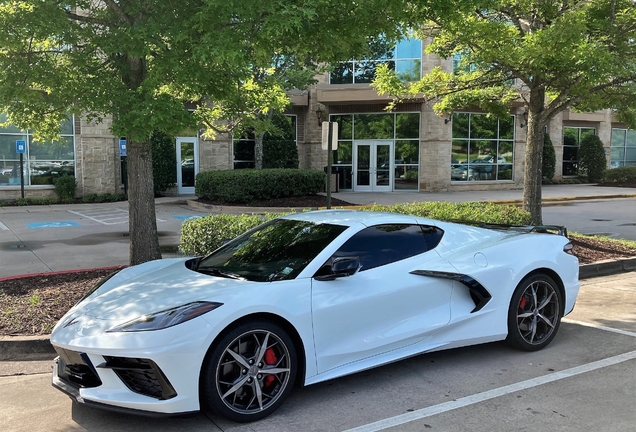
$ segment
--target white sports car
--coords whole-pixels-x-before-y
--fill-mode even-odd
[[[64,316],[52,331],[51,341],[59,355],[54,362],[53,385],[81,403],[104,408],[155,415],[186,413],[209,407],[231,419],[242,422],[259,419],[272,413],[282,404],[294,385],[308,385],[364,370],[421,353],[500,340],[524,350],[538,350],[548,345],[557,333],[561,318],[572,310],[579,290],[577,258],[571,254],[572,247],[562,227],[471,226],[396,214],[329,210],[284,216],[264,224],[240,236],[205,257],[157,260],[125,269],[103,280]]]

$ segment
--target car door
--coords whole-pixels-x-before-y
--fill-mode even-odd
[[[312,312],[318,373],[352,362],[406,346],[420,341],[445,326],[450,321],[450,301],[453,282],[431,278],[426,278],[409,273],[428,262],[441,259],[431,244],[437,245],[443,232],[435,227],[421,227],[415,224],[395,224],[368,227],[357,233],[341,246],[332,258],[347,256],[359,257],[362,267],[356,274],[327,281],[312,279]]]

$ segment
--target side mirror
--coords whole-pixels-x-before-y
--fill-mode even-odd
[[[330,273],[317,276],[315,276],[315,279],[321,281],[327,281],[334,280],[337,278],[351,276],[355,274],[361,268],[359,257],[340,257],[332,260],[330,269],[328,265],[324,266],[321,272],[326,271]]]

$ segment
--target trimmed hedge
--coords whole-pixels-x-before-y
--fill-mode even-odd
[[[607,166],[607,162],[604,149],[603,143],[597,135],[587,135],[582,140],[580,145],[578,154],[579,168],[579,174],[585,173],[587,177],[588,182],[592,183],[601,182],[603,175],[603,173]]]
[[[366,211],[379,211],[406,214],[446,221],[461,220],[523,225],[531,223],[530,213],[515,206],[478,202],[459,203],[439,202],[421,202],[382,206],[376,205],[362,209]],[[207,216],[200,218],[185,221],[181,229],[181,241],[180,248],[182,252],[188,255],[204,255],[210,253],[221,245],[224,240],[232,239],[266,221],[283,215],[286,213],[277,213],[262,215],[230,215],[224,214]]]
[[[525,225],[531,223],[530,213],[516,206],[510,205],[504,205],[486,202],[468,202],[462,203],[440,202],[420,202],[416,203],[404,203],[391,206],[374,205],[364,210],[406,214],[444,221],[475,221],[489,223],[495,223]]]
[[[554,178],[556,166],[556,156],[553,144],[549,135],[547,132],[544,136],[544,141],[542,161],[542,177],[544,181],[550,182]]]
[[[619,183],[623,184],[627,183],[632,184],[636,184],[636,166],[626,166],[622,167],[605,170],[603,173],[603,183]]]
[[[221,214],[186,220],[182,226],[181,231],[181,241],[180,248],[183,253],[190,255],[204,255],[211,252],[221,246],[224,241],[232,239],[255,227],[264,222],[283,215],[285,213],[271,213],[264,215],[249,215],[243,214],[239,215]]]
[[[199,173],[196,178],[195,187],[195,194],[202,199],[227,203],[249,203],[255,200],[263,200],[293,196],[313,195],[324,190],[325,180],[325,172],[316,170],[292,169],[267,169],[259,170],[244,169],[240,170],[224,170]]]

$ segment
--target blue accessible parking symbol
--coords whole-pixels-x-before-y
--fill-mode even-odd
[[[183,221],[191,219],[194,219],[202,217],[201,215],[174,215],[176,216],[172,216],[172,218],[177,219]]]
[[[27,223],[26,225],[30,228],[34,229],[39,228],[54,228],[73,227],[80,226],[80,224],[76,222],[72,221],[60,221],[58,222],[41,222]]]

